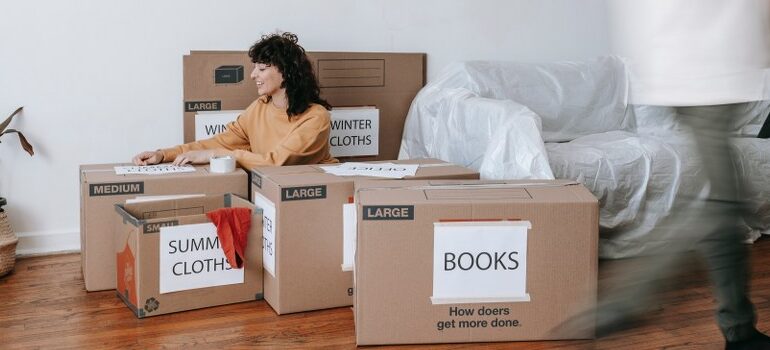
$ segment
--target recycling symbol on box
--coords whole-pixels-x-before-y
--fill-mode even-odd
[[[150,297],[152,298],[147,299],[145,304],[144,309],[149,313],[158,309],[159,305],[159,303],[154,297]]]

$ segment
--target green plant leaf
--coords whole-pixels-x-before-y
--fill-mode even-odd
[[[17,108],[10,116],[6,118],[7,119],[1,123],[3,124],[0,124],[0,133],[2,133],[7,127],[11,122],[14,116],[20,112],[24,107],[22,106],[18,108]]]
[[[32,145],[28,142],[26,138],[20,131],[13,129],[10,129],[0,132],[0,136],[10,133],[17,133],[22,147],[30,156],[34,156],[34,151]]]

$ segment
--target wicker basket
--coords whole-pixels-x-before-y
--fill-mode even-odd
[[[18,242],[18,239],[12,230],[6,214],[4,211],[0,211],[0,277],[4,276],[14,270],[16,255],[16,246]]]

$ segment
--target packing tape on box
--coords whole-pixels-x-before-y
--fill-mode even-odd
[[[213,173],[227,173],[231,172],[235,170],[235,159],[230,156],[219,156],[210,158],[210,171]]]

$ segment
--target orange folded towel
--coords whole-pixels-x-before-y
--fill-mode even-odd
[[[232,268],[242,268],[245,260],[244,252],[247,244],[248,234],[251,224],[251,209],[247,208],[222,208],[206,213],[207,217],[213,222],[217,229],[217,233],[221,247],[225,254],[227,260]]]

